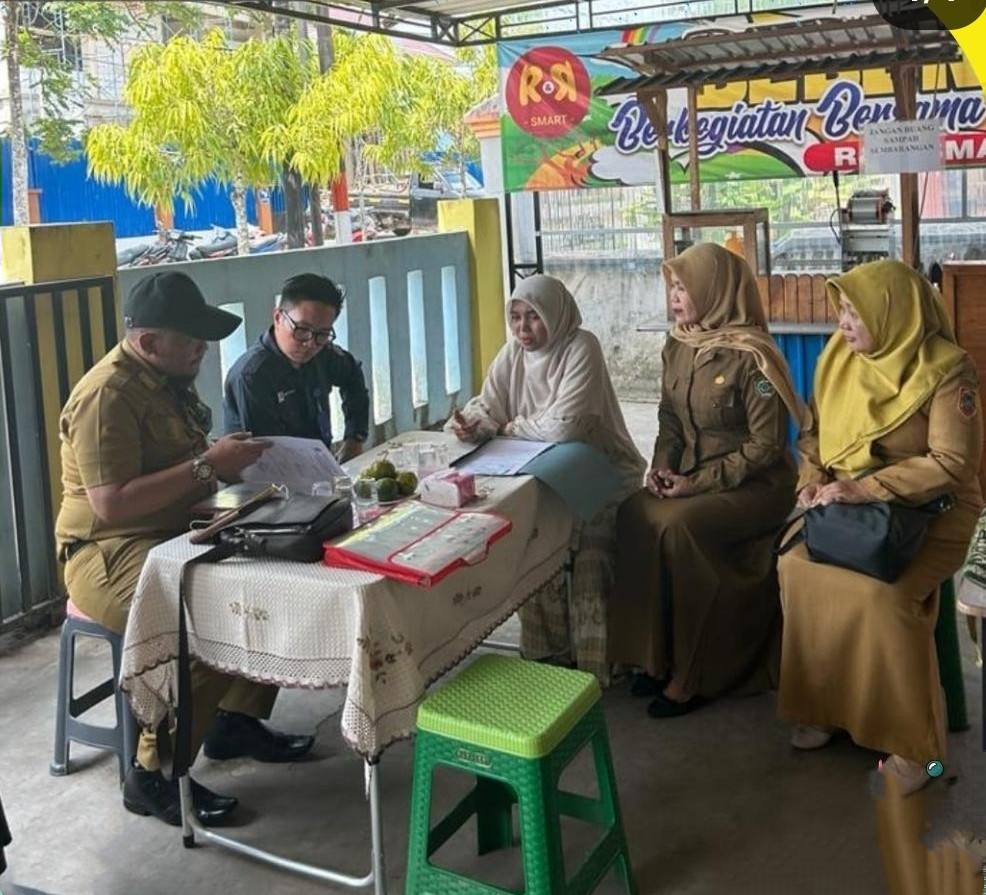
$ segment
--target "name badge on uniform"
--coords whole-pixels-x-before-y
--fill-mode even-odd
[[[291,390],[283,391],[277,391],[277,399],[279,404],[283,404],[287,398],[291,395],[295,393],[295,390]]]

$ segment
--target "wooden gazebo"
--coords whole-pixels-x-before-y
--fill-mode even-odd
[[[670,155],[667,134],[667,90],[687,87],[689,107],[689,166],[692,212],[700,208],[697,121],[699,92],[706,86],[721,87],[730,83],[762,79],[785,81],[812,75],[834,76],[844,71],[888,70],[893,81],[898,119],[909,120],[916,118],[918,75],[922,65],[959,62],[963,57],[953,37],[946,31],[902,31],[872,12],[855,17],[837,16],[771,22],[765,14],[766,24],[750,24],[741,31],[711,26],[675,39],[639,45],[611,46],[601,55],[634,69],[638,75],[612,81],[601,93],[608,96],[636,93],[658,135],[658,150],[665,213],[672,213],[669,180]],[[919,203],[917,174],[900,174],[903,261],[916,265],[920,259],[918,224]]]

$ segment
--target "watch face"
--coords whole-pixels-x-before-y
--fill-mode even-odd
[[[196,479],[204,482],[209,480],[212,478],[214,471],[213,467],[207,461],[199,460],[193,465],[193,473]]]

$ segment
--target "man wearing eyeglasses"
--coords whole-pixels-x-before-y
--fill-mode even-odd
[[[310,272],[289,278],[283,285],[271,328],[237,360],[227,376],[224,398],[224,423],[226,432],[248,431],[255,436],[279,435],[320,439],[331,448],[333,444],[328,400],[333,387],[339,390],[346,427],[336,455],[341,463],[361,454],[368,433],[369,397],[360,363],[349,352],[336,345],[333,326],[342,310],[344,294],[330,279]]]

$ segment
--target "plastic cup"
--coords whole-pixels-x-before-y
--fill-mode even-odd
[[[348,499],[352,499],[352,479],[346,475],[336,475],[332,481],[333,491],[332,493],[341,498]]]

